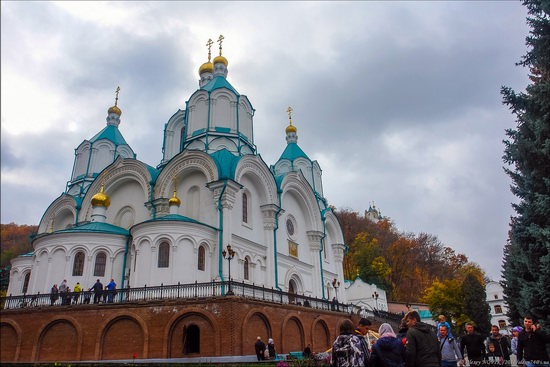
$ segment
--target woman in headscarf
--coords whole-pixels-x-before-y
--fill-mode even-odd
[[[406,351],[404,346],[400,339],[397,338],[391,326],[387,323],[383,323],[379,329],[379,333],[380,337],[373,346],[370,361],[370,365],[384,367],[401,367],[405,366]]]
[[[269,338],[268,341],[268,345],[267,345],[269,353],[269,359],[273,360],[274,358],[275,360],[276,355],[275,351],[274,342],[272,338]]]

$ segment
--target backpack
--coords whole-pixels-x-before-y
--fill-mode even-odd
[[[332,355],[332,366],[336,367],[350,367],[354,366],[353,356],[353,352],[351,342],[353,335],[339,335],[333,344]]]
[[[269,350],[267,345],[264,351],[264,359],[269,359],[270,355],[269,354]]]

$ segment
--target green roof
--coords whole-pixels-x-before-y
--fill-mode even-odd
[[[287,146],[281,156],[279,160],[286,159],[293,161],[298,158],[301,157],[305,158],[309,160],[311,160],[309,158],[297,144],[298,143],[288,143]]]
[[[78,225],[74,227],[56,231],[53,233],[101,233],[123,235],[129,235],[129,231],[121,227],[116,226],[108,223],[96,222],[89,222],[89,223]]]
[[[177,214],[170,214],[165,216],[159,217],[146,221],[146,223],[156,222],[163,221],[175,221],[193,223],[206,226],[217,230],[218,229],[214,227],[207,224],[202,223],[194,219],[184,216]]]
[[[238,163],[241,157],[233,154],[226,149],[223,149],[210,154],[210,155],[216,163],[219,172],[218,179],[234,179],[235,175],[235,171]]]
[[[210,92],[217,89],[224,88],[228,89],[232,91],[237,95],[239,96],[240,95],[231,84],[227,81],[225,77],[221,76],[217,76],[199,89],[204,90]]]
[[[90,140],[91,143],[101,140],[105,139],[110,141],[117,145],[128,145],[117,127],[113,125],[108,125],[92,138]]]

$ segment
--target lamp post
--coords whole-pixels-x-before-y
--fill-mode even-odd
[[[332,282],[332,284],[335,290],[335,295],[336,299],[338,299],[338,295],[337,292],[340,285],[340,282],[335,278]]]
[[[376,309],[378,309],[378,305],[377,300],[379,298],[379,294],[375,291],[374,292],[372,295],[372,296],[375,300],[376,304]]]
[[[223,257],[228,260],[229,276],[229,289],[227,293],[226,291],[226,295],[234,295],[233,291],[231,289],[231,269],[230,265],[233,258],[235,254],[236,253],[232,250],[231,245],[227,244],[227,251],[223,249],[222,253]]]

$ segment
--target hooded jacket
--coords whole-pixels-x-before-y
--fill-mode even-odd
[[[418,366],[429,367],[439,367],[441,360],[441,352],[439,346],[439,342],[435,333],[428,324],[421,322],[417,322],[416,324],[408,329],[406,336],[407,340],[406,345],[406,366],[414,367]]]
[[[384,367],[401,367],[405,366],[405,359],[406,357],[405,348],[400,339],[389,336],[387,337],[383,337],[377,340],[372,349],[370,361],[370,365]]]

